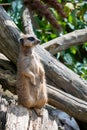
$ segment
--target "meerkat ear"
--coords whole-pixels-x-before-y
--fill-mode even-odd
[[[23,38],[19,38],[18,40],[20,44],[21,42],[22,46],[24,43],[24,39]]]

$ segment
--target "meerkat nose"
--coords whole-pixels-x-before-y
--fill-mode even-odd
[[[42,43],[41,42],[38,38],[37,43],[38,44]]]

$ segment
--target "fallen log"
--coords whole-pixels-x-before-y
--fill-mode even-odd
[[[87,83],[86,81],[81,79],[79,76],[69,69],[64,65],[60,62],[58,61],[48,52],[39,45],[39,46],[36,47],[36,51],[40,56],[45,68],[46,74],[46,76],[49,82],[49,84],[51,83],[53,85],[57,88],[61,89],[77,97],[86,101],[87,101]],[[10,18],[2,7],[0,5],[0,34],[1,32],[0,39],[0,52],[2,52],[9,60],[15,64],[16,64],[18,53],[18,38],[20,37],[21,33],[14,23],[12,22]]]

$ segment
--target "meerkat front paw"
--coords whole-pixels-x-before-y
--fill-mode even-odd
[[[43,108],[39,109],[38,108],[34,108],[34,110],[37,115],[38,116],[42,117],[43,115]]]

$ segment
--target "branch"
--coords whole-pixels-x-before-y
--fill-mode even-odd
[[[80,29],[82,30],[77,30],[68,34],[62,36],[54,39],[50,41],[45,43],[46,44],[42,44],[42,47],[46,49],[51,53],[54,55],[55,54],[60,51],[66,50],[67,49],[71,47],[71,46],[85,44],[83,43],[87,42],[87,29]]]
[[[16,72],[14,70],[13,64],[12,66],[11,63],[8,61],[0,60],[0,83],[2,86],[4,90],[8,90],[15,94],[16,94]],[[2,63],[2,61],[3,61],[3,62]],[[3,66],[3,64],[4,64],[4,65]]]
[[[18,39],[20,36],[22,32],[20,32],[20,31],[11,19],[7,14],[5,10],[4,10],[2,6],[0,6],[0,34],[1,32],[0,39],[0,52],[4,54],[8,59],[11,59],[9,60],[16,64],[17,60],[18,52]],[[10,38],[9,36],[10,34]]]
[[[0,3],[0,6],[11,6],[11,4],[9,3]]]
[[[31,18],[31,14],[26,7],[25,10],[23,12],[23,21],[25,32],[27,32],[27,34],[30,34],[35,35],[32,27]]]
[[[69,69],[64,65],[60,62],[58,61],[53,57],[45,50],[43,49],[39,46],[38,45],[35,51],[39,54],[44,65],[47,79],[49,81],[48,83],[55,86],[55,87],[63,90],[68,93],[72,94],[70,95],[74,95],[74,96],[84,100],[87,101],[87,82],[84,80],[79,77],[81,76],[79,76],[73,72],[73,71]]]
[[[61,91],[62,90],[57,89],[52,86],[48,85],[47,88],[48,86],[48,90],[49,102],[48,100],[49,104],[53,105],[51,106],[55,106],[55,107],[64,111],[73,117],[77,119],[82,121],[87,122],[87,102],[84,102],[84,101],[74,97],[69,94],[66,93]]]

